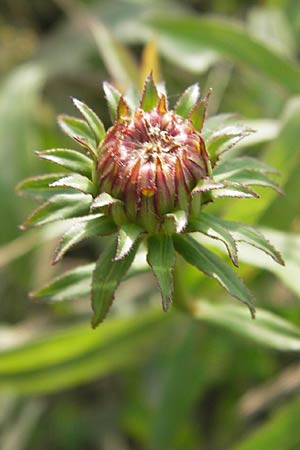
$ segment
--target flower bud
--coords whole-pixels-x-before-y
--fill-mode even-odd
[[[141,107],[134,111],[131,116],[119,117],[104,139],[99,151],[99,160],[97,168],[100,192],[106,192],[124,202],[125,213],[128,221],[136,223],[143,227],[146,231],[157,231],[163,222],[164,215],[177,210],[183,210],[189,215],[191,200],[191,192],[196,185],[198,181],[208,176],[208,157],[202,136],[194,127],[191,121],[180,116],[173,111],[167,111],[165,106],[166,102],[165,96],[161,95],[156,107],[149,111],[144,111]]]

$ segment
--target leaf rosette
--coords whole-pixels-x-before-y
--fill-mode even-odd
[[[251,226],[214,217],[203,211],[207,204],[221,198],[259,198],[252,186],[266,186],[281,192],[279,187],[270,176],[275,171],[266,164],[249,157],[224,158],[222,154],[253,131],[235,123],[236,118],[229,116],[206,118],[209,94],[201,99],[198,84],[190,86],[179,98],[173,109],[168,109],[167,94],[159,90],[151,75],[147,78],[139,103],[132,107],[132,101],[108,83],[104,82],[104,90],[113,124],[107,131],[98,116],[83,102],[73,99],[83,118],[60,115],[59,123],[63,131],[82,147],[78,150],[58,148],[36,152],[39,157],[57,164],[66,171],[24,180],[17,187],[18,192],[45,200],[21,226],[25,228],[72,218],[72,224],[64,234],[55,252],[54,263],[58,262],[70,248],[85,238],[113,234],[117,237],[101,254],[95,266],[91,265],[68,272],[31,295],[53,301],[68,299],[91,292],[94,315],[92,321],[94,328],[104,319],[113,301],[116,289],[131,267],[142,241],[146,244],[148,265],[154,274],[161,292],[163,309],[168,310],[173,294],[173,275],[176,262],[176,252],[206,275],[216,279],[233,297],[248,305],[253,318],[255,314],[252,295],[233,269],[215,254],[198,242],[192,233],[201,233],[222,242],[226,247],[232,263],[238,267],[237,241],[245,241],[267,253],[279,264],[284,264],[281,256],[265,238]]]

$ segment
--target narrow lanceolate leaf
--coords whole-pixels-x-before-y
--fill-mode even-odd
[[[242,170],[230,176],[227,180],[231,180],[235,182],[240,183],[247,186],[257,186],[268,187],[273,189],[280,194],[283,195],[283,192],[279,185],[273,180],[263,173],[258,172],[254,172],[250,170]]]
[[[187,118],[187,117],[198,100],[200,93],[199,83],[196,83],[195,84],[187,88],[179,98],[176,104],[175,103],[174,111],[178,114],[182,116],[183,118]]]
[[[53,261],[54,264],[58,262],[64,255],[69,249],[82,240],[94,236],[106,235],[114,233],[117,230],[115,225],[110,217],[99,214],[92,214],[94,215],[89,215],[83,218],[81,217],[79,222],[76,223],[67,230],[64,234],[61,239],[58,247],[55,252],[55,255]]]
[[[105,129],[103,123],[94,111],[84,103],[74,98],[73,97],[73,101],[75,105],[79,110],[87,122],[93,132],[96,139],[97,145],[102,141],[105,135]]]
[[[42,225],[56,221],[80,216],[88,214],[90,206],[92,202],[92,196],[83,194],[59,194],[54,196],[34,211],[24,223],[21,227],[23,229],[32,226]]]
[[[143,361],[149,359],[149,354],[153,350],[171,334],[174,329],[174,323],[171,315],[162,315],[158,310],[151,310],[134,317],[113,318],[105,323],[96,331],[91,329],[86,321],[76,322],[67,326],[65,324],[52,330],[47,327],[43,330],[39,330],[38,336],[22,344],[17,342],[9,349],[0,353],[0,388],[2,392],[6,391],[24,394],[43,394],[81,385],[94,379],[99,381],[101,377],[108,376],[123,369],[136,366]]]
[[[247,157],[241,157],[237,158],[228,159],[223,161],[219,161],[215,168],[213,170],[213,176],[216,181],[220,181],[227,178],[232,176],[244,170],[248,170],[265,174],[269,173],[278,174],[276,170],[267,164],[255,158]]]
[[[249,339],[260,344],[282,351],[300,351],[300,332],[299,328],[295,326],[288,321],[270,312],[260,309],[257,310],[257,316],[255,321],[249,321],[249,317],[246,310],[239,305],[219,304],[213,304],[201,299],[199,302],[195,302],[193,310],[194,317],[199,320],[223,327],[229,331]],[[262,447],[260,448],[272,448],[274,447]],[[252,448],[256,450],[257,446]]]
[[[114,122],[116,120],[117,114],[118,105],[121,97],[121,93],[109,83],[108,82],[104,82],[103,84],[103,88],[108,105],[109,110],[111,119]]]
[[[131,250],[123,259],[115,261],[114,259],[116,252],[116,242],[114,242],[101,254],[96,264],[96,267],[93,273],[92,288],[92,306],[94,313],[92,320],[92,326],[95,328],[105,317],[113,301],[116,290],[122,279],[126,274],[132,263],[138,247],[138,243],[137,241]]]
[[[189,120],[190,119],[193,124],[195,129],[201,132],[203,127],[204,122],[207,114],[208,102],[210,96],[212,91],[210,90],[205,98],[201,99],[194,107],[188,116]]]
[[[172,300],[173,288],[173,272],[175,264],[175,252],[173,244],[172,237],[164,234],[157,234],[149,237],[148,242],[148,249],[147,260],[153,271],[158,283],[161,292],[162,300],[163,310],[167,311]]]
[[[206,178],[204,178],[199,181],[195,187],[192,192],[192,194],[202,193],[211,192],[209,191],[220,189],[225,187],[225,186],[224,182],[215,181],[214,179]]]
[[[218,130],[210,136],[206,143],[207,150],[212,160],[215,161],[219,156],[222,153],[229,150],[237,144],[241,140],[249,135],[254,131],[242,125],[229,125],[224,128]]]
[[[214,239],[222,241],[225,245],[227,249],[229,255],[234,265],[238,267],[238,256],[236,243],[232,235],[228,230],[225,224],[224,225],[216,220],[214,216],[201,212],[201,214],[199,218],[190,221],[188,227],[188,232],[200,232]]]
[[[143,232],[142,228],[132,223],[126,223],[120,227],[118,237],[118,242],[115,260],[119,260],[125,257],[130,251],[132,247]]]
[[[91,263],[68,271],[57,277],[51,281],[45,286],[31,293],[30,297],[34,299],[40,299],[44,301],[49,301],[54,302],[58,301],[71,300],[89,295],[91,288],[91,282],[93,270],[95,269],[95,264]]]
[[[91,210],[95,210],[98,209],[100,210],[105,207],[110,206],[116,203],[120,203],[121,202],[120,200],[113,197],[109,194],[104,192],[104,193],[99,194],[94,200],[91,206]]]
[[[232,268],[216,255],[204,247],[191,237],[182,235],[175,235],[173,238],[175,248],[183,257],[187,262],[193,265],[205,274],[217,280],[228,292],[231,295],[248,306],[252,316],[252,318],[255,318],[255,309],[253,305],[253,296]]]
[[[233,197],[242,198],[259,198],[259,195],[247,186],[241,184],[233,181],[226,181],[228,180],[220,181],[216,181],[213,179],[205,178],[207,179],[200,180],[192,192],[192,195],[199,193],[209,193],[212,199],[219,198]]]
[[[60,115],[58,118],[58,122],[62,130],[69,136],[77,142],[88,149],[92,156],[96,157],[96,149],[97,145],[95,137],[92,131],[88,125],[85,121],[77,118],[65,115]]]
[[[50,188],[49,185],[57,181],[62,177],[67,174],[58,173],[56,174],[50,174],[29,178],[26,179],[19,183],[16,188],[16,193],[33,197],[37,199],[47,199],[55,194],[55,190]]]
[[[156,86],[154,82],[152,74],[150,74],[146,80],[141,100],[140,107],[145,111],[149,111],[153,109],[157,106],[159,99],[159,97]]]
[[[187,212],[182,210],[179,210],[172,213],[169,213],[164,215],[164,219],[162,225],[162,230],[167,233],[170,234],[177,233],[181,233],[185,228],[187,224],[188,220]]]
[[[213,190],[211,194],[212,198],[212,199],[223,198],[259,198],[259,195],[247,186],[233,181],[227,181],[227,179],[224,183],[224,187],[219,189]]]
[[[73,172],[78,173],[82,175],[90,178],[92,173],[93,167],[93,163],[91,159],[82,153],[74,150],[56,148],[58,149],[52,149],[41,151],[37,151],[36,154],[41,158],[49,161],[59,165]]]
[[[225,220],[218,217],[212,216],[205,214],[206,217],[208,217],[210,221],[214,221],[216,225],[219,225],[227,229],[236,241],[245,242],[261,250],[273,258],[278,264],[284,265],[283,259],[281,255],[274,247],[264,236],[262,233],[255,228],[243,223]]]
[[[200,17],[182,16],[174,18],[168,17],[156,18],[151,20],[151,27],[158,33],[161,43],[165,40],[172,41],[174,45],[180,45],[194,48],[198,44],[207,48],[219,52],[223,57],[227,57],[231,60],[241,63],[285,87],[289,92],[300,93],[299,81],[300,73],[299,65],[271,50],[249,34],[243,27],[233,23],[234,22],[214,18]]]
[[[86,194],[90,194],[95,195],[97,191],[97,189],[94,183],[88,178],[79,174],[72,174],[59,179],[59,180],[55,181],[48,186],[55,188],[61,187],[66,188],[71,188],[77,190]]]

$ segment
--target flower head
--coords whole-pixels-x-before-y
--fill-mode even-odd
[[[173,275],[176,252],[207,275],[216,279],[234,297],[248,305],[253,317],[252,295],[233,270],[189,233],[198,232],[223,242],[234,265],[238,265],[236,240],[246,241],[266,252],[277,262],[283,264],[281,256],[260,233],[248,225],[227,221],[205,213],[204,208],[207,203],[226,197],[255,198],[259,196],[248,186],[259,185],[280,189],[268,175],[274,170],[265,164],[250,158],[222,158],[222,153],[251,132],[247,128],[237,125],[231,116],[209,118],[205,124],[208,96],[199,100],[199,88],[197,84],[190,87],[182,94],[172,110],[168,109],[166,93],[159,91],[151,75],[147,80],[139,103],[134,106],[111,85],[104,82],[104,89],[113,122],[113,126],[106,131],[100,119],[87,105],[75,99],[74,103],[83,116],[83,120],[68,116],[59,116],[60,127],[81,146],[84,150],[54,149],[37,152],[40,157],[51,161],[67,169],[68,173],[47,175],[25,180],[18,187],[19,192],[33,195],[46,200],[23,224],[23,228],[71,218],[71,225],[64,234],[56,251],[54,259],[55,264],[75,244],[83,238],[116,233],[118,238],[102,253],[95,267],[84,267],[76,272],[92,278],[93,327],[102,321],[111,306],[116,289],[130,267],[138,251],[139,245],[143,240],[147,247],[147,261],[157,280],[161,292],[164,311],[168,309],[173,293]],[[49,287],[33,293],[35,297],[50,297]],[[61,278],[65,281],[71,277],[69,272]]]
[[[136,223],[149,232],[159,231],[163,226],[167,214],[177,210],[184,210],[188,216],[191,203],[191,192],[199,180],[206,178],[209,174],[209,160],[201,134],[194,127],[190,119],[186,119],[172,111],[167,110],[165,95],[161,95],[153,109],[145,112],[142,108],[143,104],[131,114],[126,106],[124,115],[120,115],[105,137],[99,149],[99,159],[97,167],[97,173],[100,192],[105,192],[122,201],[124,205],[123,216],[116,220],[119,226],[125,221]]]

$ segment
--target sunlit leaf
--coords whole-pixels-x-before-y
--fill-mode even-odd
[[[117,249],[115,259],[116,260],[122,259],[124,257],[129,253],[132,247],[143,232],[144,230],[140,227],[132,223],[126,223],[119,228]]]
[[[52,149],[41,151],[37,151],[36,153],[40,158],[45,159],[52,162],[57,164],[73,172],[76,172],[84,176],[91,177],[93,167],[93,163],[91,159],[82,153],[74,150],[66,149]]]
[[[267,173],[271,173],[278,174],[277,170],[257,158],[245,157],[240,157],[238,158],[234,158],[226,159],[223,161],[219,161],[215,168],[213,170],[213,176],[216,181],[220,181],[229,177],[233,176],[241,171],[248,170],[256,172]]]
[[[136,243],[128,254],[120,260],[114,260],[116,253],[116,243],[114,242],[104,250],[97,262],[95,270],[93,274],[92,289],[92,306],[94,313],[92,320],[92,325],[94,329],[105,317],[114,299],[115,292],[122,279],[126,274],[132,263],[136,253],[138,245]]]
[[[185,228],[187,224],[188,220],[187,214],[186,211],[182,210],[178,210],[174,212],[163,215],[164,219],[162,225],[162,227],[163,231],[169,234],[177,233],[181,233]]]
[[[83,239],[88,238],[93,236],[97,236],[111,234],[116,232],[116,227],[111,218],[107,216],[103,216],[102,214],[93,214],[83,218],[81,217],[79,221],[73,225],[65,232],[60,241],[58,248],[56,249],[54,258],[53,262],[56,263],[61,259],[68,250]]]
[[[214,216],[209,215],[203,212],[202,211],[199,217],[189,221],[188,230],[192,232],[197,231],[202,233],[214,239],[222,241],[225,245],[227,249],[229,255],[233,263],[237,266],[238,264],[238,259],[237,248],[236,243],[232,235],[226,226],[226,222],[222,223],[223,222],[217,220],[218,218]]]
[[[133,56],[126,46],[112,34],[109,28],[104,25],[104,23],[99,20],[99,16],[94,15],[93,20],[89,20],[89,24],[98,48],[107,70],[111,77],[118,86],[126,87],[132,84],[137,84],[139,80],[139,73],[137,64]]]
[[[42,299],[42,301],[49,301],[53,302],[67,300],[74,300],[78,298],[86,296],[90,293],[91,287],[91,282],[93,270],[95,269],[95,263],[87,264],[68,271],[52,280],[45,286],[37,290],[33,291],[30,295],[32,299]]]
[[[39,199],[48,199],[61,190],[62,189],[58,189],[50,188],[49,185],[55,182],[67,174],[61,173],[52,174],[42,175],[34,177],[28,178],[20,182],[16,187],[17,194],[26,195]]]
[[[27,219],[22,226],[23,229],[32,226],[43,225],[52,222],[85,215],[89,212],[89,208],[92,202],[92,198],[90,195],[80,194],[57,194],[48,201],[36,209]]]
[[[145,111],[149,111],[156,107],[158,103],[159,98],[156,86],[154,82],[152,74],[147,78],[145,83],[141,100],[140,107]]]
[[[284,265],[284,263],[281,255],[259,230],[247,224],[231,221],[225,220],[218,217],[210,215],[202,212],[200,217],[199,222],[203,221],[207,221],[211,224],[217,228],[219,226],[224,229],[228,231],[233,237],[235,241],[240,242],[245,242],[262,251],[273,258],[278,264]],[[209,236],[211,235],[207,233]]]
[[[98,145],[101,141],[102,141],[105,135],[105,130],[104,126],[102,122],[92,109],[84,103],[74,98],[73,97],[73,101],[76,107],[77,107],[84,117],[92,130],[95,136]]]
[[[237,62],[242,63],[272,80],[275,81],[292,93],[299,93],[300,89],[299,84],[300,70],[298,66],[286,58],[279,55],[263,45],[249,34],[240,26],[233,22],[216,18],[210,18],[182,16],[178,18],[164,17],[156,18],[150,21],[151,27],[159,32],[159,40],[167,39],[172,40],[173,44],[179,43],[187,46],[190,45],[194,48],[196,42],[200,46],[206,45],[208,49],[217,51],[224,57]]]
[[[229,331],[237,333],[258,343],[282,351],[300,351],[300,330],[295,326],[286,320],[270,312],[261,309],[257,309],[255,320],[250,320],[248,315],[244,308],[238,305],[220,304],[213,304],[203,300],[194,303],[194,317],[201,320],[226,328]]]
[[[173,272],[175,264],[175,252],[171,236],[163,234],[151,235],[147,241],[148,249],[147,260],[153,271],[158,283],[161,292],[163,308],[167,312],[172,299],[173,287]]]
[[[179,98],[175,105],[174,110],[175,112],[185,118],[187,117],[198,100],[200,93],[200,91],[199,84],[197,83],[187,88]]]
[[[169,315],[150,311],[133,318],[114,318],[106,322],[96,330],[91,330],[90,326],[86,323],[75,324],[58,330],[47,330],[44,336],[40,335],[36,338],[20,347],[0,353],[0,389],[26,393],[37,393],[54,391],[88,382],[93,379],[113,373],[122,368],[131,366],[148,357],[150,349],[157,344],[165,333],[170,333],[169,327],[172,323]]]
[[[255,317],[255,310],[253,306],[253,296],[232,268],[216,255],[201,245],[193,238],[189,236],[179,235],[175,235],[173,238],[175,248],[183,257],[187,262],[193,265],[205,274],[217,280],[229,293],[231,295],[248,306],[252,316]]]
[[[50,187],[57,188],[61,187],[66,188],[71,188],[84,193],[86,194],[90,194],[95,195],[97,191],[97,188],[95,184],[88,178],[79,174],[72,174],[59,179],[55,181],[50,184]]]
[[[121,93],[109,83],[108,82],[104,82],[103,84],[103,88],[107,102],[112,122],[116,121],[118,105],[121,97]]]
[[[69,136],[77,142],[88,149],[92,156],[96,156],[96,149],[97,145],[94,134],[88,125],[85,121],[71,116],[64,115],[60,115],[58,118],[58,122],[62,130]]]
[[[235,182],[240,183],[247,186],[259,186],[268,187],[273,189],[280,194],[283,194],[283,192],[279,185],[275,182],[269,177],[263,173],[257,171],[257,172],[250,170],[242,170],[228,177],[227,180],[231,180]]]

